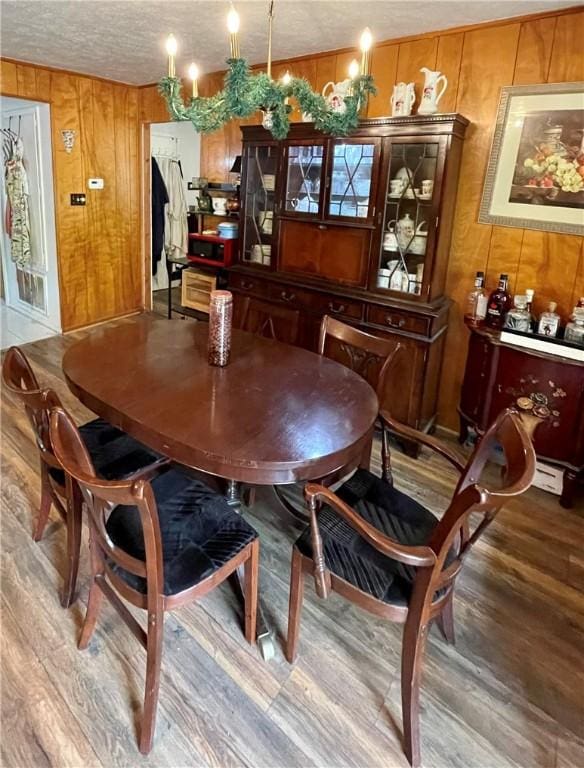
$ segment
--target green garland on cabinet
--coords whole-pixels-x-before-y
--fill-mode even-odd
[[[344,98],[345,112],[335,112],[328,106],[323,96],[313,92],[309,83],[303,78],[292,78],[288,84],[273,80],[264,73],[252,75],[246,61],[242,59],[229,59],[227,72],[224,79],[224,88],[213,96],[192,98],[186,106],[181,95],[181,80],[175,77],[165,77],[160,81],[159,90],[165,99],[172,119],[179,121],[191,121],[196,131],[200,133],[212,133],[234,118],[246,118],[259,110],[264,112],[264,124],[271,132],[275,139],[285,139],[289,130],[289,116],[293,108],[285,102],[287,98],[295,97],[303,113],[311,115],[315,128],[321,132],[337,136],[346,136],[358,126],[360,108],[366,103],[368,96],[376,93],[372,77],[368,75],[355,78],[352,94]]]

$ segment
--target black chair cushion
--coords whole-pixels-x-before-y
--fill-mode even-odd
[[[197,584],[224,565],[257,537],[256,531],[228,505],[224,497],[202,483],[177,470],[170,470],[154,479],[152,486],[156,498],[163,550],[164,595],[173,595]],[[145,561],[145,553],[142,524],[137,507],[120,505],[113,510],[106,523],[106,529],[113,543],[135,558]],[[127,571],[110,560],[109,567],[133,588],[141,592],[146,593],[146,580]]]
[[[378,599],[391,604],[405,606],[409,603],[416,569],[398,562],[381,553],[367,542],[342,518],[329,505],[324,505],[319,512],[318,518],[326,564],[330,571],[341,578]],[[434,514],[417,502],[376,476],[361,468],[337,491],[337,495],[357,512],[361,517],[380,531],[400,543],[412,546],[427,544],[438,522]],[[309,525],[295,543],[304,556],[313,557]],[[447,565],[456,554],[452,551],[447,559]]]
[[[79,431],[91,457],[98,476],[107,480],[122,479],[151,464],[160,458],[159,454],[143,445],[119,429],[114,427],[104,420],[98,418],[79,427]],[[50,467],[49,474],[60,486],[65,484],[65,476],[62,470]]]

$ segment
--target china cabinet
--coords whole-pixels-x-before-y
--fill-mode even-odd
[[[349,138],[325,137],[309,123],[294,124],[285,140],[277,142],[261,126],[243,126],[242,181],[242,221],[238,261],[229,269],[229,288],[234,292],[236,322],[249,298],[279,307],[278,318],[281,324],[281,307],[288,307],[291,314],[301,312],[297,344],[315,350],[321,317],[328,313],[365,330],[394,340],[404,346],[401,381],[386,394],[393,416],[416,428],[430,430],[435,422],[437,393],[449,304],[444,290],[463,136],[468,120],[456,114],[442,115],[365,119]]]

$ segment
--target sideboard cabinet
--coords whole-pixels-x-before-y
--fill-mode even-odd
[[[238,261],[229,269],[229,286],[235,296],[235,321],[252,301],[261,302],[262,311],[277,306],[268,326],[278,335],[277,326],[295,327],[295,343],[314,351],[323,314],[330,314],[367,331],[395,340],[403,346],[401,378],[388,389],[386,404],[395,417],[418,429],[430,430],[435,422],[437,395],[449,304],[444,292],[462,144],[467,120],[455,113],[422,117],[364,119],[350,137],[334,138],[315,131],[311,123],[293,124],[286,140],[276,141],[260,126],[243,127],[240,242]],[[364,374],[374,380],[378,369],[371,363]],[[281,308],[288,307],[290,324]],[[338,358],[347,353],[339,348]]]
[[[577,361],[501,342],[499,333],[473,328],[470,332],[468,353],[459,409],[461,425],[460,440],[465,442],[469,425],[483,433],[499,412],[515,403],[518,397],[528,398],[545,418],[535,433],[534,444],[537,455],[543,460],[564,469],[562,494],[559,502],[565,507],[571,507],[579,482],[584,473],[584,363]]]

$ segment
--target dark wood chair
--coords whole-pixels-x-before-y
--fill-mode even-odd
[[[382,479],[363,469],[359,470],[335,493],[323,485],[309,484],[304,491],[311,521],[293,547],[287,649],[287,658],[292,663],[296,657],[303,597],[303,577],[306,572],[313,574],[317,594],[326,599],[331,589],[373,614],[404,624],[401,677],[405,753],[412,766],[420,765],[419,693],[426,638],[431,622],[436,620],[448,643],[454,643],[453,600],[456,578],[471,547],[507,500],[524,492],[532,482],[535,470],[535,454],[530,437],[537,420],[508,409],[501,414],[482,439],[467,463],[449,447],[430,436],[399,424],[383,411],[380,416],[391,430],[436,451],[456,468],[461,475],[448,509],[440,520],[419,503],[393,487],[390,479]],[[506,469],[500,487],[492,488],[482,482],[483,470],[495,445],[501,445],[506,458]],[[471,511],[480,517],[471,532]]]
[[[317,350],[320,355],[329,357],[345,365],[371,383],[382,403],[389,370],[394,366],[394,361],[401,347],[399,343],[373,335],[353,327],[333,317],[326,315],[321,320]],[[274,487],[277,498],[289,513],[302,520],[307,520],[303,496],[304,484],[298,483]],[[390,470],[387,458],[389,449],[388,444],[389,437],[381,419],[378,424],[382,438],[382,466],[384,479]],[[328,486],[338,483],[348,473],[343,469],[328,478],[322,478],[320,482]],[[362,468],[369,468],[372,444],[365,450],[361,463]]]
[[[67,565],[61,600],[62,606],[67,607],[73,602],[77,578],[81,537],[81,502],[78,490],[67,476],[53,451],[49,433],[49,408],[60,406],[58,395],[53,390],[42,390],[24,353],[17,347],[11,347],[6,352],[3,363],[2,372],[4,386],[23,403],[27,415],[32,426],[40,456],[41,500],[38,518],[33,529],[33,539],[38,542],[42,537],[49,515],[50,509],[54,505],[65,523],[67,535]],[[81,426],[80,430],[94,463],[100,475],[108,479],[121,478],[157,461],[164,463],[160,456],[102,419],[95,419]]]
[[[200,598],[226,579],[240,567],[244,568],[245,638],[255,644],[256,628],[259,541],[256,531],[226,503],[225,498],[200,481],[172,468],[152,478],[159,468],[145,469],[124,480],[108,481],[99,478],[79,432],[70,417],[60,408],[54,408],[50,418],[50,435],[56,457],[78,484],[88,512],[92,578],[85,620],[79,641],[79,649],[86,648],[94,631],[104,594],[147,652],[145,695],[139,749],[146,755],[152,748],[158,699],[163,638],[164,612]],[[147,612],[147,630],[143,629],[119,597]]]
[[[241,311],[241,319],[239,324],[241,329],[264,337],[273,339],[293,345],[297,343],[298,335],[300,311],[271,302],[249,297],[245,297]]]
[[[390,372],[396,375],[396,360],[402,348],[399,342],[376,336],[355,328],[326,314],[321,322],[318,345],[318,354],[329,356],[350,368],[368,381],[374,387],[380,403],[384,403],[384,398]],[[379,422],[382,439],[382,471],[384,479],[390,479],[389,450],[389,435],[384,422],[381,418]],[[363,466],[368,466],[369,458],[365,456]]]

